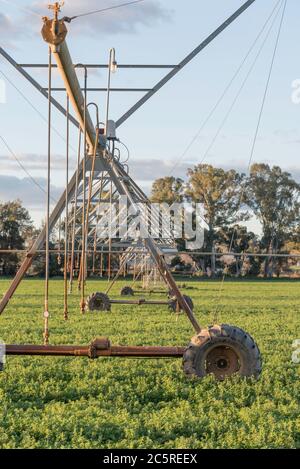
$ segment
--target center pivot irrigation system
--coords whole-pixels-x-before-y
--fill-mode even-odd
[[[48,181],[46,226],[28,251],[20,268],[0,303],[0,314],[3,312],[32,263],[35,256],[46,251],[46,276],[44,324],[44,345],[6,345],[6,355],[84,356],[94,359],[99,357],[172,358],[183,358],[184,372],[189,376],[202,377],[212,372],[218,380],[236,374],[258,378],[261,372],[261,359],[259,349],[249,334],[237,327],[216,324],[205,329],[201,327],[193,312],[193,303],[190,298],[183,295],[173,277],[165,259],[166,254],[176,252],[173,241],[163,233],[159,220],[160,214],[150,216],[150,204],[148,198],[128,174],[128,167],[120,156],[116,131],[120,126],[253,4],[256,0],[248,0],[231,16],[177,65],[119,65],[120,68],[159,68],[170,69],[166,76],[150,90],[141,89],[133,91],[146,91],[145,95],[119,119],[115,122],[109,119],[110,74],[116,67],[115,52],[112,48],[108,66],[97,66],[108,69],[108,89],[96,89],[107,92],[107,104],[106,115],[101,124],[97,103],[88,103],[88,71],[93,65],[73,64],[66,41],[68,18],[58,18],[62,6],[57,2],[49,7],[54,13],[54,19],[43,18],[42,36],[49,46],[49,64],[17,64],[7,52],[0,48],[0,54],[28,80],[48,101]],[[184,311],[196,334],[187,347],[154,347],[112,346],[108,338],[100,337],[93,340],[90,345],[49,345],[49,277],[50,235],[63,216],[65,221],[65,265],[64,318],[68,319],[68,296],[72,289],[73,273],[77,265],[81,298],[80,311],[109,310],[111,303],[126,303],[125,300],[109,300],[107,293],[95,293],[87,299],[85,295],[85,281],[87,274],[87,257],[90,250],[110,256],[114,248],[122,252],[119,268],[113,282],[120,276],[127,262],[138,262],[142,273],[141,264],[149,262],[148,277],[153,270],[164,282],[171,300],[165,302],[140,300],[128,300],[129,304],[168,304],[176,311]],[[69,141],[69,123],[74,124],[79,130],[78,165],[74,175],[69,179],[67,170],[66,189],[50,214],[51,112],[54,105],[67,119],[66,135],[67,145]],[[120,196],[126,197],[128,207],[127,217],[140,217],[140,232],[152,222],[152,236],[142,240],[138,235],[129,245],[107,239],[99,232],[99,219],[109,216],[112,224],[112,209],[108,215],[101,207],[108,202],[112,206]],[[44,88],[25,70],[30,67],[48,67],[48,89]],[[64,89],[53,88],[52,83],[52,69],[56,67],[64,83]],[[54,98],[52,92],[62,90],[66,92],[67,101],[66,108]],[[84,70],[84,87],[81,88],[77,74],[79,69]],[[121,293],[130,297],[134,292],[131,287]],[[145,210],[141,218],[139,204],[144,204],[149,210]],[[91,105],[95,109],[96,119],[92,119],[90,112]],[[69,272],[69,290],[66,280]],[[80,149],[83,140],[83,157]],[[70,112],[71,104],[75,117]],[[54,57],[56,64],[51,63]]]

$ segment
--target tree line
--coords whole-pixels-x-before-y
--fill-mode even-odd
[[[233,274],[239,274],[244,270],[246,274],[269,276],[279,275],[282,270],[288,268],[287,259],[274,257],[275,254],[283,253],[290,254],[293,249],[297,251],[300,241],[299,221],[300,217],[300,186],[289,173],[276,166],[271,167],[267,164],[253,164],[248,175],[232,170],[226,170],[207,164],[200,164],[188,170],[186,182],[180,178],[168,177],[160,178],[153,183],[151,195],[151,200],[156,203],[161,203],[165,202],[171,205],[176,202],[197,202],[203,205],[205,213],[205,220],[208,226],[202,251],[214,253],[230,252],[241,253],[266,253],[265,257],[241,256],[237,259],[225,258],[218,262],[220,258],[213,254],[209,257],[193,256],[199,264],[204,274],[208,272],[213,276],[219,271],[227,271]],[[261,225],[261,236],[249,231],[243,223],[247,221],[254,216]],[[179,242],[181,250],[185,247]]]
[[[287,259],[274,257],[275,254],[296,252],[300,251],[300,230],[299,226],[300,212],[300,186],[289,173],[276,166],[271,167],[266,164],[253,164],[248,175],[232,170],[227,170],[206,164],[199,164],[188,170],[186,181],[180,178],[168,177],[158,179],[152,184],[151,201],[156,203],[195,202],[203,204],[207,226],[203,248],[193,255],[193,259],[204,275],[214,276],[221,273],[270,276],[277,275],[291,266]],[[29,248],[38,233],[28,212],[22,205],[21,201],[17,200],[0,204],[0,251],[21,250]],[[12,253],[2,252],[0,256],[0,275],[15,275],[23,255],[17,252]],[[261,223],[261,235],[248,230],[244,223],[254,216]],[[32,275],[43,275],[44,264],[42,256],[38,256],[32,268]],[[53,275],[59,274],[61,270],[60,263],[56,258],[52,257],[50,269]],[[237,259],[227,256],[216,256],[229,251],[241,254]],[[179,250],[184,251],[185,247],[184,240],[177,240]],[[211,252],[211,256],[201,256],[201,252]],[[51,247],[57,246],[57,240],[53,239]],[[243,253],[253,253],[250,257]],[[259,257],[258,253],[266,255]]]

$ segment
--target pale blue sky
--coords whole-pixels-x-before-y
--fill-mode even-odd
[[[173,162],[177,160],[198,130],[248,51],[277,1],[273,0],[257,0],[248,10],[159,93],[120,128],[118,135],[130,148],[133,173],[145,188],[149,188],[151,179],[169,174]],[[116,47],[118,63],[177,63],[244,2],[240,0],[185,0],[147,0],[143,3],[108,13],[74,21],[69,27],[68,42],[74,62],[107,63],[109,47]],[[300,179],[299,148],[300,143],[299,120],[300,107],[291,102],[292,81],[300,77],[300,65],[298,57],[300,1],[288,0],[286,14],[255,153],[254,160],[280,165]],[[280,16],[277,20],[258,61],[235,107],[205,161],[220,166],[246,170],[254,133],[276,37]],[[36,177],[45,178],[45,157],[47,145],[47,128],[45,123],[7,82],[6,90],[7,102],[0,105],[0,132],[28,170]],[[39,33],[41,22],[39,18],[17,9],[12,4],[47,14],[46,2],[23,0],[15,0],[9,4],[0,0],[0,22],[1,44],[17,62],[47,62],[47,47]],[[187,167],[200,162],[233,100],[261,44],[260,40],[223,102],[173,174],[183,177]],[[17,181],[25,176],[11,158],[0,140],[0,198],[22,196],[27,206],[36,209],[35,219],[40,219],[43,195],[27,181]],[[132,86],[151,87],[165,73],[160,71],[119,71],[113,78],[113,86]],[[0,68],[40,111],[43,115],[47,116],[47,101],[0,57]],[[123,3],[116,0],[66,0],[65,14],[77,14],[88,10]],[[63,186],[64,142],[55,135],[53,141],[53,184],[58,187]],[[113,94],[110,118],[117,119],[140,95]],[[90,75],[91,86],[106,86],[106,72]],[[90,94],[90,100],[97,100],[104,118],[104,96]],[[46,87],[46,72],[34,71],[34,76]],[[65,121],[54,113],[55,126],[64,132]],[[76,147],[76,133],[72,131],[72,144]]]

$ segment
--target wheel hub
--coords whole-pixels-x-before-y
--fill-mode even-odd
[[[228,368],[230,364],[230,362],[224,357],[223,357],[218,360],[217,359],[216,365],[218,368],[218,369],[222,370],[223,368],[223,370]]]
[[[206,367],[207,373],[213,374],[219,379],[225,379],[225,377],[230,376],[239,371],[240,367],[240,362],[239,357],[237,353],[233,348],[226,346],[217,346],[208,353],[206,359]]]

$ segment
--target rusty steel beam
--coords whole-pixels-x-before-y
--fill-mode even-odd
[[[106,350],[105,348],[92,350],[92,346],[84,346],[70,345],[72,346],[60,345],[47,346],[39,345],[6,345],[6,355],[44,356],[64,356],[87,357],[91,358],[108,357],[146,358],[182,358],[186,347],[146,346],[109,346]]]

